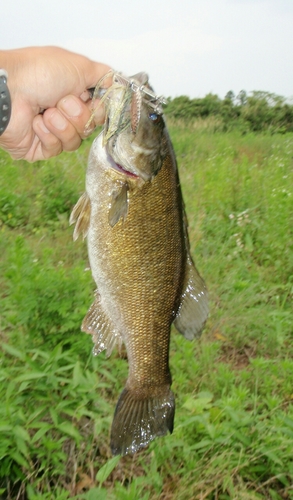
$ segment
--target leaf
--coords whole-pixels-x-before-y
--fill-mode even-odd
[[[33,443],[37,441],[45,435],[52,427],[51,425],[47,424],[45,424],[44,427],[40,428],[34,435],[32,438],[31,442]]]
[[[109,476],[117,465],[120,459],[120,455],[117,455],[104,464],[101,468],[96,475],[96,479],[98,482],[103,483]]]
[[[22,427],[17,425],[13,428],[13,432],[15,436],[25,441],[30,441],[30,437],[27,431]]]
[[[29,469],[29,465],[27,461],[25,459],[18,451],[15,451],[11,453],[11,458],[16,461],[19,465],[28,469]]]
[[[248,232],[245,236],[245,247],[248,252],[252,252],[254,248],[253,241],[249,233]]]
[[[261,450],[260,450],[263,454],[264,455],[268,457],[271,461],[281,466],[283,466],[283,462],[280,459],[272,450],[263,449]]]
[[[0,435],[3,432],[10,432],[12,430],[12,426],[10,424],[2,423],[0,421]]]
[[[108,496],[108,492],[106,489],[96,488],[92,488],[87,492],[82,495],[83,496],[74,497],[74,499],[79,500],[107,500]]]
[[[18,358],[22,360],[25,360],[25,353],[8,344],[4,343],[2,343],[1,346],[3,349],[4,350],[11,355]]]
[[[284,417],[283,419],[283,423],[284,423],[289,426],[289,427],[293,429],[293,420],[288,417]]]
[[[204,439],[194,445],[193,445],[189,448],[193,450],[203,449],[207,449],[211,447],[213,443],[210,439]]]
[[[17,391],[15,382],[11,380],[8,384],[7,386],[6,393],[6,401],[9,401],[10,397],[12,396],[13,401],[15,398],[15,394]]]
[[[203,417],[198,415],[197,415],[186,419],[179,424],[178,423],[177,428],[187,427],[192,424],[196,422],[197,423],[202,423]]]
[[[55,409],[55,408],[51,407],[53,408],[50,408],[49,412],[53,422],[56,427],[58,426],[58,415]]]
[[[75,427],[69,422],[63,422],[56,427],[62,432],[69,435],[70,436],[78,441],[80,441],[81,437],[79,433]]]
[[[73,374],[73,387],[76,387],[84,383],[84,378],[82,373],[81,366],[79,361],[77,361],[74,367]]]
[[[247,447],[249,447],[251,443],[251,441],[250,437],[237,431],[234,431],[234,436],[243,444]]]
[[[27,457],[29,456],[29,452],[25,442],[24,440],[20,438],[16,438],[16,446],[17,450],[21,452],[22,455]]]
[[[213,395],[207,392],[201,392],[203,393],[199,393],[197,397],[190,396],[187,400],[183,405],[183,407],[188,409],[189,410],[194,412],[201,413],[205,410],[209,409],[211,407],[211,403],[213,396]]]
[[[37,379],[44,377],[47,377],[47,374],[43,372],[28,372],[30,373],[26,373],[15,378],[15,381],[20,382]]]

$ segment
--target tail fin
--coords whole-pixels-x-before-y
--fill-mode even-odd
[[[175,408],[175,401],[173,393],[167,385],[166,390],[158,395],[143,398],[139,396],[137,392],[128,389],[124,389],[119,398],[116,408],[112,425],[111,434],[111,448],[113,455],[124,454],[132,454],[145,447],[156,437],[165,435],[168,431],[172,434]]]

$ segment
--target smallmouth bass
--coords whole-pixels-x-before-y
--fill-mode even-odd
[[[86,177],[86,190],[73,209],[69,223],[75,223],[74,240],[81,234],[87,238],[89,259],[93,278],[97,286],[94,301],[82,323],[82,331],[92,334],[94,345],[93,353],[98,354],[104,350],[110,355],[114,347],[125,343],[129,366],[129,372],[125,387],[118,400],[111,429],[111,449],[113,454],[123,454],[133,453],[147,446],[150,441],[173,430],[175,402],[171,388],[171,377],[168,360],[171,323],[189,340],[201,335],[208,313],[208,301],[206,285],[195,268],[190,254],[187,227],[175,156],[162,114],[161,99],[153,94],[146,73],[140,73],[128,79],[118,74],[114,74],[112,87],[105,93],[106,119],[103,131],[94,141],[90,152]]]

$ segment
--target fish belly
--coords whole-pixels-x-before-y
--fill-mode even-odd
[[[97,180],[98,188],[91,202],[91,218],[88,236],[88,245],[91,270],[98,289],[100,307],[126,345],[129,365],[129,374],[125,389],[118,402],[112,428],[112,452],[117,453],[129,453],[147,445],[149,441],[158,435],[164,434],[173,427],[174,399],[170,389],[171,379],[168,362],[170,326],[176,314],[182,289],[185,257],[184,238],[183,234],[181,197],[176,168],[171,157],[167,156],[160,171],[154,179],[139,188],[129,187],[129,205],[127,217],[111,227],[108,220],[109,205],[115,185],[112,172],[102,172]],[[130,407],[133,414],[129,415]]]

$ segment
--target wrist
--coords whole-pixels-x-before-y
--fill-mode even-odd
[[[0,137],[4,133],[9,123],[11,115],[11,100],[10,93],[8,88],[7,81],[8,77],[7,72],[5,69],[0,68]]]

